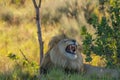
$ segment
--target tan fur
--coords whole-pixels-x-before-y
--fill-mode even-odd
[[[98,67],[87,64],[84,64],[84,68],[86,71],[85,70],[85,75],[83,76],[96,76],[100,78],[102,77],[106,77],[119,79],[120,78],[120,74],[118,70],[116,69],[111,69],[102,67]]]
[[[68,40],[68,37],[64,35],[61,35],[53,37],[49,44],[49,49],[44,58],[43,59],[42,63],[41,64],[41,72],[44,72],[44,70],[48,70],[48,68],[55,67],[60,67],[64,69],[66,68],[72,70],[78,71],[80,73],[83,69],[83,59],[81,55],[80,51],[77,50],[77,57],[78,55],[77,59],[73,60],[70,59],[65,56],[66,55],[61,54],[63,49],[66,50],[62,47],[68,46],[63,42],[62,41],[59,45],[59,43],[62,39],[66,39],[67,38]]]

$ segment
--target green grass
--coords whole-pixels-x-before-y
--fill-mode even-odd
[[[105,77],[99,78],[94,75],[89,77],[84,76],[79,74],[71,73],[68,74],[63,71],[63,70],[55,68],[55,69],[50,70],[50,72],[46,74],[42,75],[41,74],[40,80],[115,80],[117,79],[113,79],[109,77]],[[32,67],[30,72],[30,70],[26,69],[28,70],[24,69],[22,69],[19,67],[20,68],[16,67],[17,68],[12,71],[8,73],[2,74],[0,74],[0,80],[39,80],[38,75],[38,73],[34,71],[31,71],[33,70]]]
[[[43,74],[40,78],[40,80],[116,80],[114,79],[105,77],[99,78],[94,75],[92,77],[88,77],[78,74],[73,73],[69,74],[66,74],[63,70],[55,68],[56,69],[52,69],[48,74],[44,75]],[[0,74],[0,80],[39,80],[38,77],[38,73],[33,70],[35,69],[30,68],[26,69],[18,67],[14,67],[16,68],[11,72],[3,74]],[[31,69],[31,71],[29,70],[27,69]]]
[[[80,74],[74,73],[72,73],[68,74],[63,71],[63,70],[57,68],[51,69],[49,73],[41,77],[41,80],[116,80],[106,76],[99,78],[95,75],[93,75],[89,74],[92,76],[85,76]]]

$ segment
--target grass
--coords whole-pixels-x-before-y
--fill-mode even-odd
[[[66,74],[63,70],[55,68],[51,70],[48,74],[44,75],[41,76],[40,80],[116,80],[111,78],[105,77],[99,78],[94,75],[90,77],[86,77],[82,75],[73,73],[71,74]],[[26,67],[30,69],[29,71],[27,68],[27,70],[23,68],[21,68],[17,66],[16,66],[14,70],[11,72],[3,74],[0,74],[0,80],[39,80],[38,77],[38,72],[35,72],[34,69],[28,67]]]
[[[13,0],[17,2],[13,3],[9,3],[11,2],[7,0],[0,0],[0,49],[0,80],[38,80],[38,76],[39,54],[39,47],[38,43],[36,26],[35,19],[35,11],[32,2],[32,0],[29,1],[25,0],[25,4],[21,5],[19,0]],[[89,24],[88,24],[84,15],[85,11],[83,10],[87,4],[89,3],[93,6],[95,6],[94,0],[92,1],[73,0],[64,2],[64,0],[54,0],[48,1],[50,0],[44,0],[42,3],[41,11],[42,29],[42,36],[44,43],[44,52],[46,52],[48,48],[47,46],[52,36],[56,35],[63,32],[67,34],[69,36],[74,38],[78,40],[81,45],[82,38],[80,34],[80,29],[82,25],[88,26],[90,33],[93,33],[93,28],[92,30]],[[65,74],[62,70],[56,69],[51,70],[46,76],[42,76],[41,80],[98,80],[98,79],[94,78],[87,78],[82,76],[78,74]],[[10,53],[14,54],[19,58],[14,60],[13,60],[7,57]],[[30,64],[26,62],[20,51],[20,48],[22,51],[31,63]],[[92,64],[96,65],[98,60],[101,62],[97,56]],[[99,16],[98,11],[96,7],[95,11]],[[109,80],[111,79],[106,79],[102,78],[104,79],[99,79],[99,80]],[[89,5],[87,9],[91,8]],[[78,3],[77,5],[75,4]]]

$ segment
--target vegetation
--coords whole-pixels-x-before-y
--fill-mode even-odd
[[[62,32],[66,33],[69,37],[72,37],[79,41],[81,45],[83,40],[83,49],[84,49],[89,52],[84,52],[87,54],[88,62],[91,58],[90,55],[92,50],[92,53],[98,54],[107,60],[107,61],[112,60],[113,60],[112,64],[117,64],[118,66],[119,61],[119,57],[120,53],[119,48],[120,41],[119,40],[119,36],[120,16],[118,15],[120,12],[116,11],[120,11],[116,4],[113,0],[109,0],[111,5],[113,5],[112,9],[109,10],[112,12],[103,11],[108,13],[107,14],[104,18],[101,18],[103,12],[100,12],[99,6],[101,6],[101,5],[98,0],[47,0],[43,0],[42,3],[41,9],[42,9],[41,13],[42,27],[42,35],[44,43],[44,52],[46,52],[48,48],[47,45],[50,40],[52,36],[56,35]],[[32,2],[32,0],[0,0],[0,53],[0,80],[37,80],[38,78],[39,52],[39,47],[38,43],[36,26],[35,21],[35,13],[34,8]],[[42,77],[41,80],[94,80],[98,79],[94,76],[90,78],[87,78],[81,75],[77,74],[66,74],[62,71],[58,69],[54,69],[51,71],[45,76]],[[99,66],[104,65],[104,60],[101,61],[101,57],[93,55],[91,56],[94,57],[90,63],[93,65]],[[96,53],[99,52],[94,50],[102,50],[98,48],[110,49],[110,54],[108,54],[112,57],[107,58],[106,53],[105,53],[104,57],[102,53]],[[85,36],[81,36],[81,30],[82,26],[86,26],[87,29],[84,28],[84,30],[90,30],[85,32]],[[111,80],[113,79],[102,78],[98,80]],[[109,9],[107,3],[105,3],[106,5],[106,9]],[[103,46],[100,42],[106,42]],[[119,0],[115,0],[118,4]],[[111,21],[108,23],[107,19]],[[102,29],[103,32],[99,33]],[[105,36],[108,36],[104,38],[101,38]],[[107,24],[103,26],[102,26],[103,24]],[[99,26],[101,26],[101,28],[98,27]],[[87,47],[89,48],[85,48],[85,46]],[[95,34],[93,33],[98,32]],[[106,44],[109,43],[109,45]],[[109,30],[111,31],[106,31]],[[105,33],[107,32],[108,34]],[[96,41],[98,40],[99,42]],[[112,55],[115,54],[114,56]]]
[[[93,38],[93,36],[87,32],[86,28],[84,26],[82,29],[83,32],[82,32],[85,37],[84,41],[83,39],[83,44],[84,52],[87,56],[86,61],[90,61],[93,59],[90,57],[92,53],[93,53],[102,57],[105,58],[107,66],[111,67],[116,66],[120,66],[120,58],[119,60],[120,56],[120,49],[119,51],[120,47],[120,40],[119,42],[120,38],[119,36],[120,34],[120,9],[119,2],[118,0],[114,0],[112,4],[111,5],[110,1],[105,2],[109,4],[109,6],[107,10],[107,15],[108,13],[109,17],[106,17],[105,13],[101,20],[99,23],[98,18],[96,15],[93,15],[93,19],[89,22],[93,25],[93,27],[95,30],[95,38]]]

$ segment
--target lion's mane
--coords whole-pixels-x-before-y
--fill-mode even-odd
[[[66,58],[67,57],[61,54],[61,50],[60,47],[57,46],[62,45],[65,43],[58,44],[61,40],[66,39],[71,39],[69,37],[64,34],[61,35],[59,35],[52,38],[48,45],[49,49],[47,53],[45,55],[42,61],[41,66],[41,72],[46,72],[49,68],[54,67],[60,67],[64,69],[76,71],[80,73],[80,71],[81,73],[83,69],[84,71],[83,67],[84,69],[83,64],[83,59],[81,54],[79,50],[79,47],[77,51],[77,57],[78,55],[77,59],[73,60]]]

